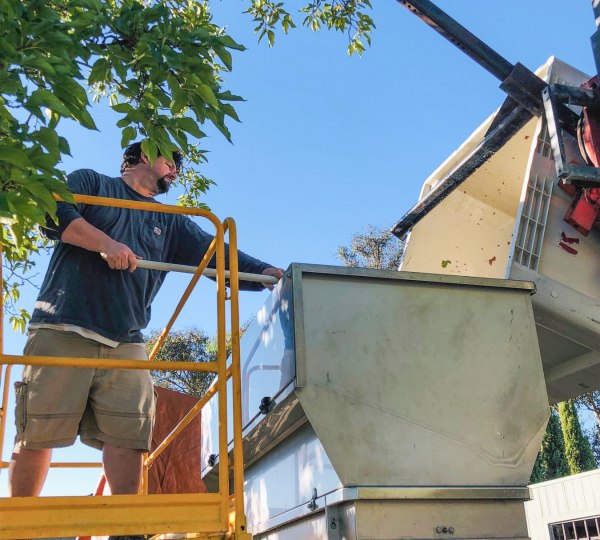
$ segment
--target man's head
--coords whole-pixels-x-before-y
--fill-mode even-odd
[[[156,194],[161,193],[167,193],[171,182],[176,176],[181,169],[183,158],[183,154],[179,151],[174,151],[171,160],[159,154],[154,164],[150,165],[149,159],[142,151],[141,146],[141,142],[137,142],[130,145],[125,149],[122,160],[121,169],[121,175],[136,168],[139,164],[143,164],[154,169],[157,175],[156,182]]]

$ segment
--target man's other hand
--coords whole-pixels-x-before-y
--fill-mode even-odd
[[[284,270],[280,268],[271,267],[267,267],[261,274],[266,275],[274,277],[278,279],[282,278],[284,274]],[[273,290],[273,284],[269,283],[263,283],[264,286],[270,290]]]
[[[137,267],[137,260],[143,258],[133,253],[131,249],[126,245],[116,241],[111,240],[105,248],[100,254],[102,258],[106,261],[110,268],[116,270],[128,270],[133,273]]]

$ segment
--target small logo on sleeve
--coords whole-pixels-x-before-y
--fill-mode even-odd
[[[153,232],[158,236],[160,236],[162,232],[160,228],[158,227],[154,227]]]

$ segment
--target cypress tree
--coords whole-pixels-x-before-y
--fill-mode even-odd
[[[559,411],[564,439],[565,449],[565,455],[567,459],[570,474],[575,474],[597,468],[595,461],[589,442],[583,434],[581,427],[573,400],[568,400],[559,404]]]
[[[600,430],[597,425],[592,427],[590,430],[584,431],[584,435],[590,443],[591,450],[593,455],[596,462],[596,466],[600,468]]]
[[[530,482],[539,482],[562,477],[569,474],[568,464],[565,455],[565,446],[559,418],[555,410],[550,409],[550,416],[540,450],[537,457],[531,477]]]
[[[537,455],[533,470],[530,477],[529,483],[535,483],[542,482],[546,480],[545,475],[545,470],[542,459],[542,454],[541,449]]]

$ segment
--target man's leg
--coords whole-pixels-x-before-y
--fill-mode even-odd
[[[12,496],[38,496],[41,491],[49,469],[52,452],[51,448],[71,445],[75,440],[81,415],[85,409],[89,388],[94,375],[94,369],[26,365],[23,371],[23,380],[15,383],[16,406],[15,410],[16,444],[9,468],[9,487]],[[58,356],[92,358],[97,357],[98,344],[73,333],[47,329],[30,330],[24,350],[24,356]]]
[[[137,494],[139,489],[142,469],[142,451],[133,449],[116,447],[105,443],[103,447],[103,457],[104,473],[110,487],[111,494],[115,495],[122,494]]]
[[[46,479],[50,463],[52,452],[52,448],[34,449],[28,449],[18,445],[15,448],[9,467],[9,496],[16,497],[35,496],[39,496],[44,483]]]
[[[104,472],[112,494],[133,494],[138,493],[141,477],[143,453],[150,448],[154,415],[154,392],[150,376],[147,371],[128,369],[108,369],[98,373],[91,388],[89,402],[89,414],[85,414],[80,425],[80,436],[83,443],[102,449]],[[100,358],[147,360],[147,355],[143,344],[130,344],[122,343],[116,348],[102,347]]]

